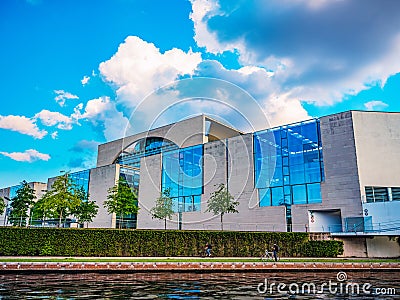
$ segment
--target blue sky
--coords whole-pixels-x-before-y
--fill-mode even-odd
[[[270,126],[293,122],[350,109],[388,111],[400,111],[400,2],[395,0],[356,0],[348,1],[298,0],[294,1],[230,0],[174,0],[168,1],[108,0],[67,1],[55,0],[2,0],[0,4],[0,35],[2,42],[0,49],[1,84],[0,133],[0,187],[18,184],[21,180],[46,182],[47,178],[58,175],[61,170],[72,171],[95,167],[97,144],[123,137],[127,133],[146,129],[142,124],[166,124],[197,113],[207,113],[240,127],[238,116],[224,108],[223,99],[232,99],[239,111],[248,109],[244,115],[251,114],[251,107],[264,113]],[[217,84],[207,90],[202,83],[175,82],[183,79],[204,77],[217,79]],[[214,99],[213,105],[205,101],[194,101],[173,108],[170,104],[184,97]],[[260,129],[268,125],[258,124],[252,129]],[[160,107],[167,108],[161,114]],[[258,105],[248,105],[252,101]]]

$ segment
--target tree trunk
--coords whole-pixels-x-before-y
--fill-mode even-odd
[[[59,219],[59,223],[58,227],[61,228],[62,216],[62,212],[61,210]]]
[[[167,223],[167,219],[165,217],[164,219],[165,231],[166,229]]]
[[[220,218],[221,221],[221,229],[223,232],[223,214],[222,212],[220,217],[221,219]]]

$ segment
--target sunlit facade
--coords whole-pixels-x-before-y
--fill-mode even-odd
[[[198,116],[100,145],[98,151],[97,168],[70,173],[73,183],[84,188],[99,207],[98,215],[88,227],[156,229],[164,229],[164,220],[157,219],[150,213],[156,201],[164,191],[168,191],[172,201],[174,214],[167,221],[167,229],[220,230],[220,218],[207,211],[207,202],[220,184],[224,184],[231,195],[239,202],[238,213],[225,214],[223,221],[225,230],[329,232],[333,233],[378,232],[396,231],[400,226],[400,150],[400,113],[349,111],[295,123],[272,127],[249,133],[242,132],[204,115]],[[121,217],[108,214],[104,206],[109,189],[115,185],[119,179],[125,180],[138,197],[139,213]],[[13,189],[8,188],[7,195],[11,195]],[[48,189],[51,185],[54,179],[49,179]]]

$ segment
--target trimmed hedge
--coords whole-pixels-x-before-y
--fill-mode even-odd
[[[86,229],[30,228],[4,227],[0,229],[0,255],[10,256],[15,255],[76,256],[199,256],[207,241],[213,245],[213,256],[232,257],[260,257],[266,249],[272,249],[273,244],[277,243],[280,247],[280,256],[287,257],[295,256],[334,257],[343,253],[343,243],[338,241],[308,241],[308,233],[264,232],[205,231],[149,230]]]

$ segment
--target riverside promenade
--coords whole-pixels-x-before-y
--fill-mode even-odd
[[[328,271],[386,271],[393,272],[400,271],[400,261],[366,261],[365,259],[358,261],[355,258],[348,262],[341,259],[330,259],[325,261],[322,259],[316,259],[313,261],[309,258],[301,260],[301,258],[288,261],[263,261],[255,258],[251,261],[241,260],[241,258],[231,258],[238,261],[222,261],[227,258],[208,258],[203,261],[199,258],[183,257],[164,258],[156,257],[136,257],[106,257],[102,258],[96,257],[64,257],[65,261],[60,257],[18,257],[19,261],[14,257],[0,257],[0,273],[36,273],[49,273],[56,272],[71,273],[94,272],[125,272],[129,273],[142,272],[267,272],[288,271],[295,272],[312,271],[316,272],[321,271],[327,272]],[[173,261],[182,259],[186,261]],[[14,259],[18,261],[11,261]]]

